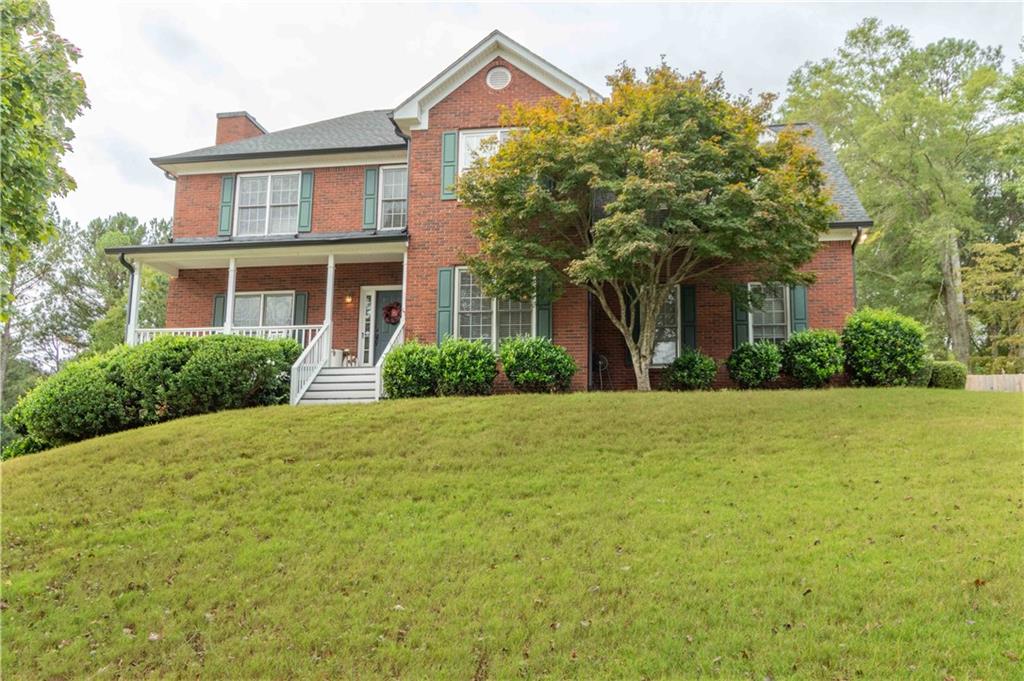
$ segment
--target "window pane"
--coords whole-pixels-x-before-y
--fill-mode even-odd
[[[405,199],[407,194],[407,172],[406,168],[385,168],[382,172],[382,197],[384,200],[393,199]]]
[[[504,339],[517,336],[532,336],[532,326],[533,306],[532,301],[520,301],[498,300],[497,305],[498,339],[499,344]]]
[[[670,364],[676,357],[677,353],[679,332],[678,325],[678,301],[675,289],[670,294],[657,316],[656,323],[652,363],[658,365]]]
[[[788,323],[786,318],[785,299],[786,288],[782,286],[772,286],[752,285],[751,290],[765,293],[761,308],[751,312],[751,321],[754,341],[782,342],[788,337]]]
[[[407,202],[404,200],[386,200],[382,202],[381,210],[382,214],[381,225],[381,229],[402,229],[406,227],[407,217]]]
[[[492,343],[492,299],[483,294],[475,278],[470,272],[463,270],[459,274],[458,309],[458,337],[473,340],[483,340],[488,343]]]
[[[240,207],[253,206],[262,206],[266,204],[266,197],[268,176],[239,177],[239,196],[238,198]]]
[[[489,158],[495,154],[500,144],[505,138],[503,131],[496,129],[485,131],[461,134],[461,147],[459,157],[459,166],[460,172],[471,166],[477,158]],[[497,140],[499,144],[489,143],[493,140]]]
[[[257,295],[236,295],[232,320],[233,326],[246,327],[259,326],[261,296]]]
[[[274,206],[270,208],[270,218],[268,230],[270,234],[289,234],[297,232],[298,210],[297,204],[290,206]]]
[[[238,222],[236,232],[239,235],[246,235],[263,234],[265,229],[266,211],[266,207],[260,206],[258,207],[240,207],[238,211]]]
[[[263,326],[287,326],[293,324],[293,294],[272,294],[264,296]]]
[[[271,203],[274,205],[280,205],[297,204],[299,199],[299,189],[300,177],[297,173],[287,175],[276,175],[271,178]]]

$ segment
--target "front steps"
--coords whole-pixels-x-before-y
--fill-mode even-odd
[[[334,368],[324,367],[316,376],[308,389],[298,402],[299,405],[361,403],[375,401],[376,375],[374,367],[354,367]]]

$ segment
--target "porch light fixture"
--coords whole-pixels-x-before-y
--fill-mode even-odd
[[[346,294],[344,297],[344,302],[347,304],[351,304],[353,301],[353,296],[350,294]]]

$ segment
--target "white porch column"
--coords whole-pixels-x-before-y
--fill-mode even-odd
[[[133,269],[130,284],[130,304],[128,313],[127,336],[127,341],[128,345],[135,345],[137,341],[136,334],[138,323],[138,315],[140,304],[141,292],[142,264],[137,261],[133,263]]]
[[[325,325],[331,322],[333,317],[333,303],[334,293],[335,271],[335,256],[333,253],[328,255],[325,304],[325,314],[324,323]]]
[[[226,333],[230,333],[232,329],[233,319],[233,313],[235,301],[236,277],[236,259],[233,257],[229,259],[228,278],[228,282],[225,303],[225,309],[224,328]]]
[[[402,318],[404,319],[406,307],[407,270],[408,268],[408,254],[407,249],[403,252],[402,280],[401,303]]]

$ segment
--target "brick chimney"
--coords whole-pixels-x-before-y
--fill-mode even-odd
[[[219,145],[265,134],[268,132],[247,112],[239,111],[237,112],[226,112],[217,114],[216,140],[215,144]]]

